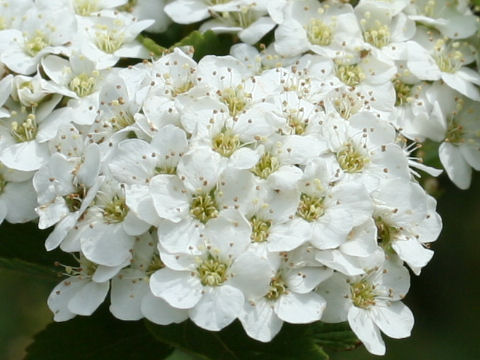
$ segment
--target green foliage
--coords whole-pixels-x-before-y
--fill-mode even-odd
[[[201,329],[190,321],[179,324],[164,326],[160,326],[147,322],[147,327],[154,335],[160,341],[175,347],[200,359],[211,360],[222,360],[226,359],[243,360],[261,360],[268,359],[285,360],[289,359],[302,360],[325,360],[330,359],[323,347],[336,351],[353,349],[358,346],[359,342],[350,330],[346,324],[326,324],[320,322],[308,325],[297,325],[285,324],[280,333],[270,343],[263,343],[252,339],[246,335],[240,323],[237,321],[220,332],[212,332]]]
[[[65,253],[58,249],[47,253],[44,244],[47,237],[48,237],[49,231],[38,229],[37,224],[32,222],[23,224],[11,224],[4,222],[0,227],[0,257],[7,258],[17,258],[34,264],[45,265],[52,268],[56,261],[67,264],[72,263],[72,258],[69,254]]]
[[[207,55],[225,55],[229,54],[229,50],[232,45],[231,37],[219,35],[210,30],[203,33],[199,31],[194,31],[180,41],[173,45],[173,47],[190,46],[194,47],[194,54],[193,58],[198,61],[203,57]]]
[[[32,279],[39,280],[43,282],[49,283],[53,285],[59,281],[57,273],[53,268],[28,262],[23,260],[18,259],[6,258],[0,257],[0,270],[5,270],[14,275],[19,276],[27,276]]]
[[[227,55],[231,46],[233,45],[232,37],[228,35],[219,35],[210,30],[203,33],[197,30],[196,30],[167,47],[161,46],[162,42],[149,37],[139,36],[137,38],[151,53],[157,56],[161,56],[171,51],[174,47],[192,46],[194,50],[193,58],[198,61],[203,57],[210,54],[219,55]],[[170,43],[171,40],[166,43]]]
[[[89,317],[77,317],[64,323],[53,323],[49,325],[35,336],[34,341],[27,349],[25,360],[90,360],[94,359],[109,360],[127,359],[132,360],[140,359],[145,360],[158,360],[166,358],[174,349],[156,341],[146,329],[142,321],[128,322],[115,319],[108,311],[105,306]]]

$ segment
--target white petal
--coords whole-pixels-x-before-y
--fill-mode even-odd
[[[278,300],[275,309],[279,318],[286,322],[299,324],[306,323],[310,323],[321,319],[324,310],[326,306],[326,302],[324,298],[316,293],[298,294],[290,292],[283,295]]]
[[[291,270],[284,278],[288,286],[288,289],[296,293],[304,294],[309,292],[313,290],[318,284],[326,280],[333,274],[333,270],[327,268],[321,267],[302,267],[304,268]]]
[[[361,267],[357,265],[355,261],[355,257],[351,257],[344,254],[341,251],[335,250],[316,251],[315,259],[321,263],[333,269],[343,273],[350,276],[359,275],[365,272]]]
[[[136,236],[140,235],[144,233],[150,228],[150,224],[144,221],[139,219],[133,212],[128,212],[128,213],[124,220],[122,224],[124,230],[127,234],[132,236]]]
[[[168,16],[170,16],[174,22],[181,24],[188,24],[197,22],[205,19],[209,17],[208,7],[205,5],[203,1],[187,0],[177,0],[166,5],[164,9]]]
[[[79,315],[83,315],[88,316],[92,314],[104,300],[108,292],[109,286],[109,282],[99,283],[93,282],[89,282],[79,289],[68,303],[68,308],[71,312]]]
[[[186,219],[177,223],[173,223],[169,221],[163,221],[159,224],[158,233],[159,243],[168,251],[174,253],[191,253],[191,247],[195,248],[200,240],[200,231],[203,230],[203,225],[196,221],[190,219]]]
[[[77,315],[68,309],[67,305],[70,300],[89,280],[81,280],[77,278],[70,278],[61,282],[53,289],[48,298],[47,302],[48,306],[53,313],[55,321],[65,321],[71,319]]]
[[[293,250],[312,238],[312,228],[309,223],[308,223],[302,219],[295,218],[289,222],[273,226],[268,239],[268,249],[275,252],[282,251],[288,251]]]
[[[134,183],[145,184],[145,180],[149,179],[154,175],[154,171],[157,161],[157,159],[151,156],[155,151],[153,147],[145,141],[137,139],[127,139],[119,143],[115,152],[109,164],[109,167],[113,175],[118,180],[130,184]]]
[[[221,330],[235,320],[235,319],[241,311],[244,304],[244,297],[241,291],[233,287],[226,285],[217,287],[208,288],[203,296],[193,309],[190,310],[190,317],[193,322],[204,329],[214,331]]]
[[[37,205],[36,194],[31,181],[25,181],[27,182],[16,183],[12,182],[7,184],[1,197],[3,203],[7,206],[8,212],[5,217],[8,222],[13,223],[23,223],[35,219],[37,216],[34,209]]]
[[[275,23],[268,17],[265,16],[258,19],[247,28],[240,32],[238,35],[242,42],[250,44],[254,44],[257,42],[275,26]]]
[[[188,311],[175,308],[171,306],[161,298],[156,297],[149,291],[143,298],[141,302],[141,311],[144,317],[157,324],[162,325],[167,325],[173,323],[178,323],[182,322],[188,318]]]
[[[112,280],[111,291],[111,301],[110,310],[115,317],[122,320],[140,320],[143,316],[140,310],[140,305],[144,295],[150,292],[148,282],[142,277],[142,273],[132,269],[128,269],[121,272],[121,276],[117,276]]]
[[[160,217],[176,223],[182,220],[186,215],[190,207],[187,197],[184,193],[184,186],[177,176],[171,175],[159,175],[151,179],[150,186],[151,194],[155,208]]]
[[[231,209],[223,210],[218,217],[209,221],[206,226],[205,233],[212,247],[213,252],[219,251],[220,256],[227,258],[235,258],[244,252],[250,243],[250,239],[251,227],[249,223],[240,211]]]
[[[317,291],[327,302],[327,306],[322,317],[322,321],[329,323],[335,323],[342,322],[347,320],[347,315],[349,308],[353,305],[349,297],[350,293],[350,287],[346,280],[346,278],[338,273],[334,273],[331,277],[319,285]]]
[[[121,264],[132,257],[130,250],[132,249],[134,242],[134,237],[127,235],[120,224],[112,224],[96,223],[93,227],[88,226],[82,234],[81,241],[81,247],[84,254],[89,260],[95,263],[107,266],[116,266]]]
[[[203,288],[198,277],[193,275],[189,272],[181,271],[174,271],[167,268],[163,268],[152,275],[150,279],[150,287],[152,292],[155,296],[160,297],[167,301],[173,307],[181,309],[188,309],[194,307],[202,297],[202,290]]]
[[[478,146],[479,145],[461,144],[459,147],[462,156],[469,165],[475,169],[475,170],[480,171],[480,150]]]
[[[348,321],[350,326],[353,331],[357,336],[363,343],[368,351],[373,354],[378,355],[384,355],[385,351],[385,345],[381,337],[380,332],[378,328],[374,323],[370,316],[369,311],[352,306],[348,313]]]
[[[12,145],[2,150],[0,154],[0,161],[6,166],[10,168],[22,171],[31,171],[38,170],[41,166],[47,162],[50,155],[46,144],[40,144],[33,140],[34,141],[24,142]]]
[[[263,296],[268,292],[270,280],[274,276],[274,272],[267,260],[259,257],[251,252],[247,251],[238,257],[232,265],[229,271],[231,278],[228,283],[243,291],[246,296],[250,298]]]
[[[382,304],[375,306],[371,309],[372,317],[375,323],[387,336],[398,339],[410,336],[414,323],[414,318],[412,313],[408,307],[401,302],[397,302],[389,303],[384,305]]]
[[[268,301],[263,298],[261,298],[253,302],[246,301],[244,308],[239,318],[245,331],[250,337],[263,342],[269,342],[280,330],[283,324],[283,323],[273,311],[273,306]]]
[[[454,73],[442,73],[442,79],[447,85],[473,100],[480,101],[480,91],[475,85]]]
[[[393,242],[392,247],[402,260],[406,262],[410,267],[415,268],[421,268],[425,266],[430,260],[433,256],[433,251],[425,248],[414,238],[410,238],[406,240],[399,240]]]
[[[455,185],[461,189],[468,189],[470,186],[472,173],[472,169],[461,155],[460,150],[455,146],[449,143],[443,142],[439,148],[439,155],[441,162],[445,169],[449,177]]]
[[[150,224],[157,227],[161,220],[162,219],[158,216],[154,206],[153,200],[150,194],[150,190],[148,186],[140,185],[132,185],[126,187],[125,193],[126,197],[126,203],[130,210],[136,214],[139,218]]]

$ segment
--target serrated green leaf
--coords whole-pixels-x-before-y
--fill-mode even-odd
[[[59,281],[55,268],[36,264],[28,262],[23,260],[12,258],[6,258],[0,257],[0,270],[5,270],[13,273],[20,276],[26,276],[32,279],[39,280],[48,283],[54,284]]]
[[[268,359],[285,360],[289,359],[302,360],[326,360],[330,358],[323,348],[324,346],[334,350],[348,350],[358,346],[359,342],[353,334],[345,324],[326,324],[320,323],[308,325],[299,325],[285,324],[281,332],[270,343],[262,343],[247,336],[239,322],[235,322],[219,332],[212,332],[201,329],[188,320],[184,323],[166,326],[160,326],[147,322],[147,327],[154,335],[160,341],[176,347],[201,359],[220,360],[232,359],[239,360]]]
[[[353,350],[354,349],[361,345],[361,343],[352,331],[347,323],[328,324],[322,322],[318,322],[311,325],[310,326],[307,331],[307,336],[312,336],[316,344],[330,350],[339,351]]]
[[[47,253],[44,244],[50,230],[39,230],[36,224],[32,222],[23,224],[11,224],[4,221],[0,228],[0,256],[6,258],[17,258],[31,263],[49,266],[53,266],[56,261],[67,264],[72,263],[72,256],[57,249]]]
[[[64,323],[52,323],[34,337],[34,341],[27,349],[25,360],[90,360],[94,359],[109,360],[127,359],[132,360],[156,360],[165,359],[174,349],[155,340],[146,329],[142,321],[130,322],[115,319],[104,306],[93,315],[88,317],[77,317]]]

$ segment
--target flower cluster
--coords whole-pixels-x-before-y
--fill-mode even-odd
[[[453,182],[463,189],[470,185],[471,168],[480,169],[480,122],[472,115],[480,111],[480,75],[471,66],[477,56],[473,43],[479,24],[464,1],[362,1],[355,7],[342,1],[239,1],[173,0],[164,7],[163,1],[89,0],[14,0],[0,0],[0,161],[0,221],[25,222],[38,218],[39,229],[53,228],[45,243],[47,251],[59,247],[74,256],[79,266],[62,265],[67,278],[57,285],[47,300],[57,322],[93,313],[110,292],[110,312],[122,321],[144,318],[162,325],[190,320],[206,330],[219,331],[238,318],[249,336],[267,343],[280,331],[283,323],[347,322],[370,352],[383,355],[385,348],[380,332],[394,338],[408,337],[414,322],[412,312],[401,301],[409,289],[409,268],[417,276],[434,254],[429,247],[441,231],[441,219],[435,210],[437,202],[417,183],[418,169],[437,176],[441,171],[428,167],[411,155],[426,138],[440,143],[439,158]],[[149,58],[148,51],[135,39],[140,32],[166,30],[166,13],[175,23],[192,23],[210,18],[200,28],[236,33],[243,42],[232,47],[230,56],[206,56],[196,63],[187,49],[175,49],[159,58],[123,68],[115,66],[121,58]],[[274,41],[260,52],[252,46],[274,28]]]

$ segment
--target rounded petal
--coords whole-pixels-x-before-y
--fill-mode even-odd
[[[198,277],[194,276],[189,272],[171,270],[167,268],[163,268],[152,275],[150,279],[150,287],[152,292],[155,296],[163,298],[166,301],[173,307],[181,309],[188,309],[194,307],[202,297],[202,290],[203,288]]]
[[[233,287],[226,285],[206,289],[206,292],[194,308],[190,310],[190,317],[193,322],[204,329],[214,331],[221,330],[235,320],[241,311],[245,301],[243,293],[239,290]]]
[[[310,323],[321,319],[323,312],[325,309],[327,304],[324,298],[316,293],[298,294],[290,292],[281,296],[276,305],[275,308],[276,313],[281,320],[291,323],[301,324],[304,323]]]
[[[348,321],[352,330],[363,343],[369,352],[376,355],[385,355],[385,345],[381,336],[380,331],[371,318],[368,310],[362,309],[352,306],[348,313]]]
[[[141,304],[141,311],[144,317],[153,322],[160,325],[167,325],[173,323],[178,323],[182,322],[188,318],[188,311],[186,310],[178,309],[171,306],[165,301],[163,299],[156,297],[149,291],[142,299]]]
[[[87,316],[91,315],[98,307],[104,300],[108,292],[109,288],[109,282],[100,283],[92,282],[88,282],[78,290],[68,303],[68,310],[75,314]]]
[[[401,302],[392,302],[394,303],[389,303],[384,306],[379,305],[372,308],[371,311],[373,320],[383,333],[390,337],[398,339],[410,336],[414,323],[414,318],[410,309]]]
[[[273,312],[273,307],[269,302],[262,298],[252,302],[247,301],[239,318],[245,331],[250,337],[263,342],[268,342],[272,340],[275,335],[279,332],[284,322]]]
[[[142,319],[143,315],[140,309],[143,296],[148,292],[150,292],[148,283],[141,272],[130,269],[126,269],[119,274],[121,275],[116,277],[112,280],[111,291],[111,299],[110,312],[117,318],[123,320],[137,320]]]

